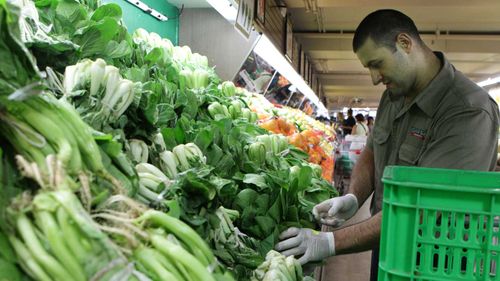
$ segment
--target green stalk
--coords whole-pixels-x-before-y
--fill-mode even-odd
[[[12,235],[9,235],[9,240],[15,251],[19,257],[19,261],[24,264],[29,271],[32,275],[32,277],[40,281],[52,281],[52,280],[34,258],[33,256],[23,243],[16,237]]]
[[[59,228],[54,217],[50,212],[42,210],[36,210],[35,215],[36,219],[41,227],[43,232],[49,243],[51,249],[54,255],[68,271],[72,273],[73,277],[78,281],[85,281],[86,277],[84,273],[82,268],[76,258],[70,251],[66,246],[64,242],[64,238],[63,234]]]
[[[69,217],[65,210],[61,207],[59,207],[56,212],[57,220],[66,244],[80,263],[84,263],[89,257],[91,248],[90,243],[85,237],[81,236],[79,229],[71,222]]]
[[[65,281],[74,280],[69,272],[51,255],[45,250],[37,237],[33,226],[30,221],[25,214],[20,214],[17,219],[17,226],[18,230],[26,244],[27,247],[30,251],[34,257],[37,262],[56,280],[61,281]]]
[[[70,191],[62,190],[50,193],[56,201],[61,205],[60,207],[64,208],[70,218],[83,232],[86,236],[92,239],[102,240],[106,239],[106,235],[98,229],[97,224],[93,221],[89,215],[82,206],[80,202],[76,196]]]
[[[39,166],[41,168],[45,167],[45,154],[38,148],[27,142],[25,138],[17,133],[15,129],[0,123],[0,129],[2,133],[5,137],[11,144],[16,151],[18,153],[24,156],[28,161],[32,162],[36,162]]]
[[[151,202],[155,202],[157,199],[158,201],[158,194],[152,191],[141,184],[140,183],[138,194],[145,198]]]
[[[158,211],[152,210],[147,210],[142,216],[138,218],[138,222],[144,221],[148,221],[155,225],[160,226],[168,232],[172,233],[179,239],[188,245],[193,253],[201,253],[196,255],[198,259],[202,262],[204,266],[208,266],[212,264],[215,259],[213,254],[211,250],[205,242],[193,229],[183,222],[164,213]],[[200,251],[192,251],[194,249],[198,249]]]
[[[41,110],[50,110],[55,112],[60,117],[61,125],[65,126],[66,131],[71,132],[76,142],[81,154],[83,160],[89,169],[94,172],[105,169],[99,152],[99,148],[93,137],[91,127],[84,122],[76,110],[68,103],[62,100],[58,100],[54,97],[50,95],[46,95],[43,97],[47,100],[38,99],[38,102],[33,99],[27,101],[34,100],[29,104]],[[41,103],[46,102],[45,106]]]
[[[74,193],[64,190],[60,190],[51,193],[51,195],[67,213],[69,217],[79,229],[92,245],[92,251],[95,258],[104,259],[108,261],[116,258],[121,257],[120,253],[117,248],[113,245],[109,239],[99,228],[96,222],[95,223],[83,207]],[[94,249],[98,249],[102,252],[95,253]],[[86,263],[85,268],[86,273],[88,267]]]
[[[32,127],[45,137],[47,141],[57,148],[57,156],[62,162],[71,172],[75,173],[79,172],[82,168],[81,156],[76,143],[75,139],[69,136],[68,133],[61,129],[58,123],[59,118],[53,112],[48,114],[46,113],[42,114],[42,113],[23,102],[12,102],[7,105],[9,109],[15,116],[20,116]]]
[[[213,277],[199,260],[192,255],[182,247],[171,242],[163,236],[153,233],[149,236],[154,247],[169,258],[178,260],[183,265],[190,269],[192,276],[194,280],[215,281]]]
[[[175,259],[174,263],[176,267],[180,272],[185,280],[190,280],[190,275],[186,269],[186,268],[183,264],[176,260]]]
[[[154,249],[151,249],[151,258],[156,259],[164,267],[169,271],[180,281],[181,281],[185,280],[181,273],[180,273],[176,267],[175,263],[173,263],[166,257],[158,251]]]
[[[152,250],[147,248],[140,248],[135,251],[134,255],[138,261],[142,266],[155,275],[155,280],[164,280],[181,281],[175,277],[175,276],[162,266],[160,262],[152,257]]]

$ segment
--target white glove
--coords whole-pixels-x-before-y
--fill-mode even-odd
[[[310,229],[292,227],[281,233],[278,239],[285,240],[280,242],[275,246],[275,250],[286,256],[292,255],[296,257],[302,255],[298,260],[302,265],[312,261],[320,261],[335,254],[335,247],[334,236],[332,232],[321,232]]]
[[[326,200],[321,203],[317,204],[313,209],[313,216],[323,224],[328,225],[333,227],[337,227],[343,224],[347,220],[351,218],[357,211],[359,207],[357,197],[353,194],[349,193],[349,194],[342,196]]]

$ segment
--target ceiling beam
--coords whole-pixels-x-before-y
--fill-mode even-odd
[[[446,53],[452,52],[463,53],[500,53],[500,36],[487,35],[442,35],[438,36],[434,35],[422,36],[427,45],[433,50],[442,51]],[[307,52],[322,51],[352,51],[352,35],[340,34],[324,34],[320,35],[308,33],[306,34],[302,33],[299,36],[302,46]]]
[[[472,7],[498,5],[498,0],[493,0],[472,1],[468,0],[441,0],[437,1],[433,0],[406,1],[396,0],[380,0],[376,1],[370,0],[338,0],[334,1],[330,0],[317,0],[317,4],[318,8],[328,8],[351,7],[396,7],[400,8],[421,7],[431,7],[456,6]],[[305,8],[304,0],[285,0],[287,8]]]

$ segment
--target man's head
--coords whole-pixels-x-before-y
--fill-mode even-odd
[[[347,116],[352,116],[353,114],[353,110],[352,109],[348,109],[347,114],[349,115]]]
[[[370,70],[372,81],[375,85],[382,82],[393,95],[404,95],[411,91],[417,79],[417,67],[418,57],[416,56],[417,50],[422,50],[423,43],[414,22],[407,16],[400,12],[395,10],[378,10],[365,17],[356,30],[353,40],[353,49],[356,54],[363,65]]]
[[[421,39],[419,33],[413,20],[404,14],[396,10],[385,9],[383,10],[378,10],[366,16],[359,25],[356,30],[353,40],[353,50],[356,54],[358,50],[370,37],[378,46],[384,46],[395,53],[396,49],[396,42],[397,36],[401,33],[406,33],[419,43],[421,43]]]

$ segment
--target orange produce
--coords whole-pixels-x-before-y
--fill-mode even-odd
[[[320,164],[322,159],[322,155],[318,151],[314,149],[310,149],[308,152],[309,156],[309,162],[317,164]]]
[[[296,133],[288,137],[289,143],[304,151],[307,151],[308,149],[307,139],[301,134],[300,133]]]
[[[281,118],[278,118],[278,123],[282,134],[286,136],[293,135],[291,134],[295,133],[295,127],[294,125],[289,123],[285,120]]]
[[[271,132],[279,134],[281,131],[277,119],[273,118],[266,120],[261,123],[260,126],[261,127]]]
[[[327,157],[326,159],[321,162],[322,172],[322,176],[325,180],[330,181],[332,181],[332,178],[334,166],[334,161],[332,157]]]
[[[320,139],[317,133],[311,130],[305,130],[300,133],[307,139],[310,144],[314,145],[318,145],[320,141]]]

